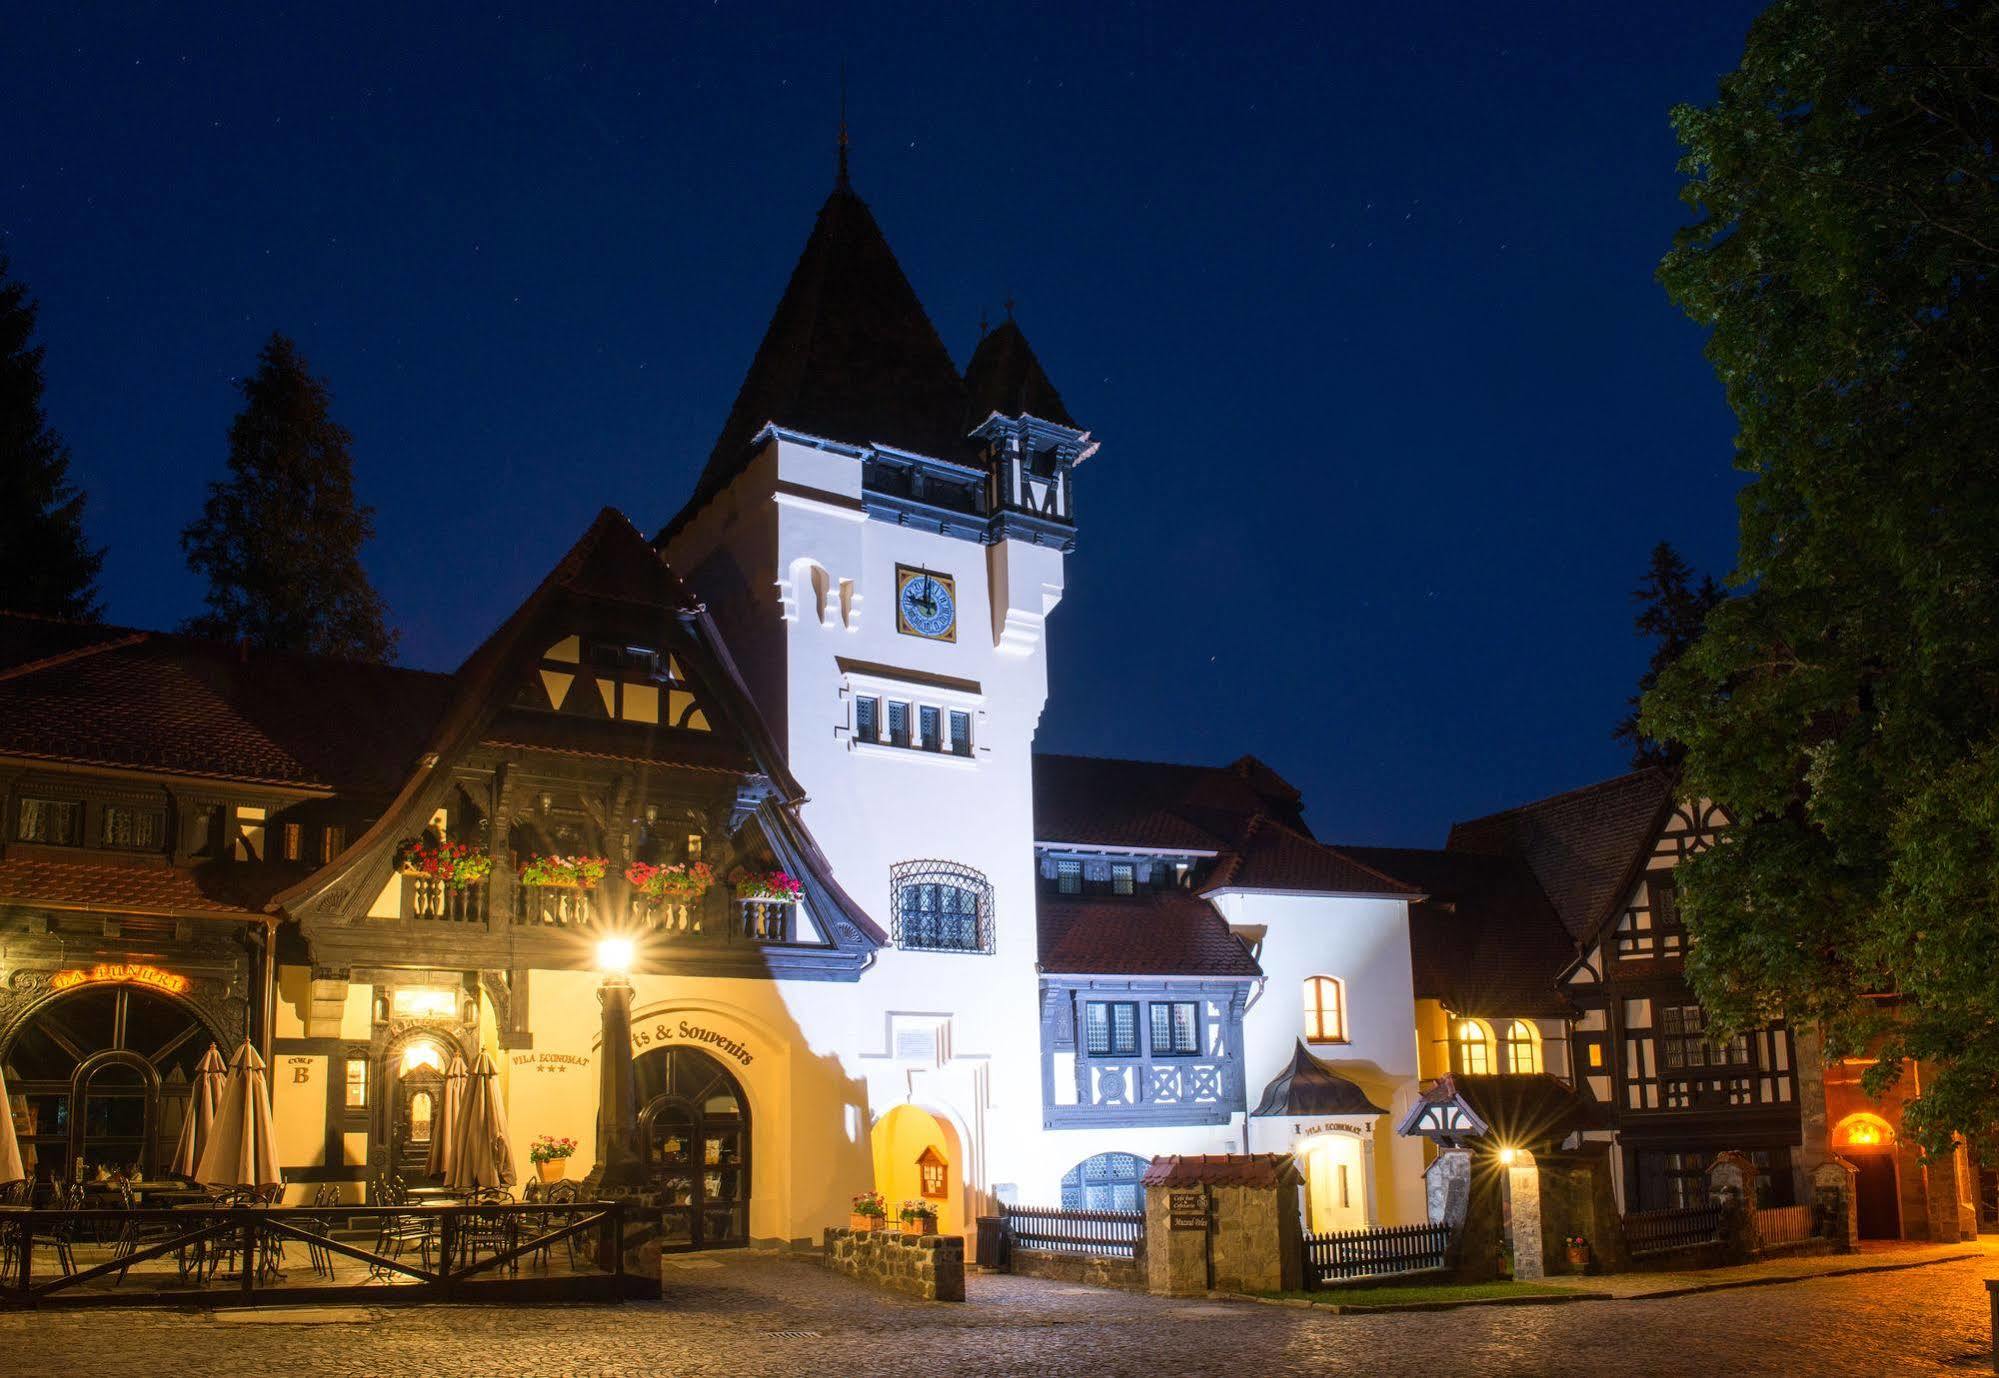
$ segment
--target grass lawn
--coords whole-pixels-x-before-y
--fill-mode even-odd
[[[1500,1282],[1474,1284],[1447,1284],[1345,1288],[1321,1291],[1295,1291],[1258,1293],[1268,1297],[1309,1300],[1320,1304],[1364,1306],[1467,1302],[1545,1295],[1566,1295],[1576,1288],[1532,1282]]]

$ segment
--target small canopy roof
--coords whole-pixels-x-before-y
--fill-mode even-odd
[[[1469,1139],[1490,1137],[1507,1146],[1525,1147],[1558,1142],[1590,1122],[1589,1108],[1574,1089],[1550,1074],[1521,1074],[1462,1076],[1446,1075],[1422,1095],[1398,1129],[1402,1135],[1429,1137],[1451,1146]]]
[[[1380,1115],[1388,1112],[1373,1103],[1358,1085],[1334,1071],[1312,1055],[1301,1040],[1297,1044],[1292,1062],[1267,1084],[1259,1104],[1250,1114],[1260,1117],[1279,1117],[1334,1114],[1343,1115]]]

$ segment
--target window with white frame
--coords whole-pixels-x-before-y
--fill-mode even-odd
[[[1307,1042],[1336,1043],[1348,1041],[1346,1007],[1343,981],[1329,976],[1316,975],[1306,978],[1303,990],[1305,1031]]]
[[[1456,1054],[1454,1061],[1456,1070],[1464,1075],[1489,1075],[1495,1071],[1495,1052],[1493,1031],[1483,1021],[1469,1018],[1457,1020],[1453,1027],[1453,1041]]]
[[[1531,1022],[1524,1020],[1513,1020],[1507,1024],[1503,1039],[1505,1071],[1515,1074],[1533,1074],[1543,1071],[1541,1042],[1539,1032]]]

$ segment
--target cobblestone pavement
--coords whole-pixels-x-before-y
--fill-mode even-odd
[[[612,1307],[419,1308],[290,1313],[314,1324],[152,1311],[103,1311],[0,1316],[0,1373],[123,1375],[562,1375],[886,1375],[1091,1373],[1109,1375],[1371,1375],[1729,1375],[1988,1373],[1990,1331],[1983,1279],[1999,1271],[1999,1248],[1977,1257],[1904,1271],[1831,1278],[1676,1298],[1360,1316],[1242,1303],[1156,1299],[1010,1277],[975,1277],[968,1305],[927,1304],[880,1294],[801,1261],[769,1257],[683,1260],[671,1271],[671,1299]]]
[[[1671,1272],[1635,1272],[1615,1275],[1582,1277],[1564,1276],[1549,1278],[1549,1282],[1625,1299],[1665,1295],[1703,1288],[1739,1287],[1836,1274],[1891,1270],[1966,1257],[1989,1257],[1994,1271],[1999,1273],[1999,1247],[1973,1242],[1947,1245],[1863,1242],[1857,1253],[1790,1256],[1735,1267]]]

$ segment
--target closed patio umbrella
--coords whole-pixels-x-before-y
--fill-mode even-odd
[[[264,1188],[281,1184],[274,1134],[273,1118],[264,1062],[253,1046],[246,1040],[232,1058],[221,1096],[220,1104],[195,1176],[202,1184],[221,1187]]]
[[[0,1186],[26,1180],[26,1175],[13,1122],[11,1104],[5,1082],[4,1071],[0,1071]]]
[[[465,1082],[453,1151],[446,1171],[445,1186],[467,1191],[511,1185],[514,1177],[504,1114],[498,1099],[497,1068],[489,1052],[483,1052]]]
[[[440,1103],[432,1125],[426,1172],[433,1176],[447,1176],[459,1130],[468,1073],[462,1057],[454,1053],[445,1076]]]
[[[212,1044],[198,1064],[190,1090],[188,1109],[184,1117],[170,1170],[177,1176],[194,1178],[204,1150],[208,1143],[221,1101],[227,1070],[218,1049]]]

